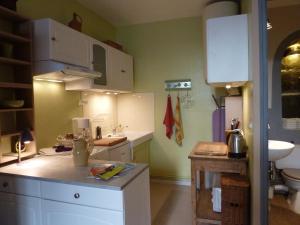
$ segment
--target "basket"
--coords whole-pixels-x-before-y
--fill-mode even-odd
[[[222,199],[222,225],[249,225],[249,213],[250,209],[249,204],[249,193],[250,187],[249,183],[248,178],[238,175],[231,174],[229,175],[222,175],[221,179]]]

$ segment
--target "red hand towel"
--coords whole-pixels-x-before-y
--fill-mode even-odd
[[[167,104],[165,115],[165,117],[163,123],[165,125],[166,129],[166,136],[170,139],[173,133],[174,120],[173,115],[172,106],[171,97],[172,96],[168,95]]]

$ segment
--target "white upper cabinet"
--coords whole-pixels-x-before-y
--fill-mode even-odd
[[[107,87],[108,83],[107,78],[107,46],[101,42],[94,39],[91,39],[90,47],[91,49],[90,54],[91,62],[90,69],[94,71],[100,72],[102,74],[101,78],[97,79],[96,78],[93,82],[94,85],[100,85],[104,87]]]
[[[52,60],[74,65],[81,66],[101,73],[102,77],[94,80],[90,79],[84,79],[66,83],[66,90],[89,90],[93,89],[98,90],[125,92],[131,92],[133,89],[133,60],[131,56],[106,44],[81,33],[51,19],[34,20],[34,60],[37,61]]]
[[[39,20],[34,20],[34,61],[47,60],[53,60],[66,63],[84,67],[88,68],[90,60],[89,49],[89,37],[64,25],[57,22],[51,19],[43,19]]]
[[[248,63],[248,28],[247,15],[236,15],[232,16],[222,17],[208,19],[206,25],[207,68],[207,83],[208,83],[214,86],[224,86],[229,83],[233,86],[240,86],[249,80]]]
[[[133,57],[100,41],[90,38],[90,60],[89,64],[90,69],[102,73],[102,78],[93,80],[88,79],[65,83],[66,90],[101,90],[108,91],[125,92],[129,92],[133,91]]]
[[[111,47],[110,46],[108,53],[108,71],[111,76],[110,77],[110,85],[113,89],[123,91],[132,91],[133,89],[133,57],[125,53]]]

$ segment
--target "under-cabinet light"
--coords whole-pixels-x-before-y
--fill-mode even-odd
[[[64,82],[60,80],[48,79],[36,78],[33,80],[41,81],[45,81],[59,83]]]
[[[226,85],[225,87],[226,89],[230,89],[231,87],[231,85]]]

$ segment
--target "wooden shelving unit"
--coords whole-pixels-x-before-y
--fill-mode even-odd
[[[10,64],[15,65],[23,65],[27,66],[28,64],[28,66],[32,64],[31,63],[27,61],[21,60],[10,58],[4,57],[0,57],[0,63]]]
[[[9,108],[5,109],[0,109],[0,112],[10,112],[25,111],[31,111],[34,109],[30,108]]]
[[[0,88],[8,88],[23,89],[33,89],[33,85],[32,84],[16,83],[4,82],[0,82]]]
[[[9,33],[4,31],[0,31],[0,41],[6,41],[10,43],[30,43],[31,41],[30,39],[22,37],[22,36],[17,35]]]
[[[16,12],[6,8],[2,6],[0,6],[0,18],[4,19],[8,21],[19,22],[25,22],[30,21],[30,19],[24,16],[19,14]]]
[[[24,106],[20,108],[0,108],[0,129],[1,138],[9,138],[12,142],[16,140],[15,136],[19,136],[23,129],[29,129],[34,131],[34,111],[33,88],[32,65],[32,26],[30,19],[0,5],[0,78],[0,100],[24,100]],[[10,147],[10,149],[5,149],[1,159],[0,162],[0,166],[17,160],[17,156],[13,148],[13,142],[10,146],[5,146],[6,148]],[[30,149],[23,153],[22,152],[22,157],[29,157],[35,154],[35,147],[34,150]],[[1,148],[0,151],[4,151]]]

